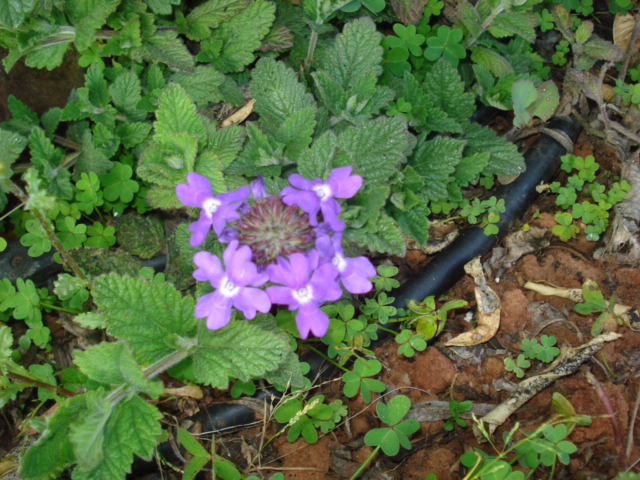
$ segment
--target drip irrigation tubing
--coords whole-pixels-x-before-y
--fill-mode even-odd
[[[536,188],[540,183],[547,183],[556,175],[561,163],[560,157],[567,151],[560,143],[549,136],[541,134],[525,152],[526,171],[511,183],[497,188],[494,195],[505,202],[505,211],[498,222],[499,234],[486,236],[482,228],[471,227],[462,232],[453,242],[440,252],[418,273],[391,294],[395,299],[392,306],[404,308],[408,300],[421,301],[428,296],[442,294],[452,287],[464,274],[464,265],[474,258],[486,254],[510,231],[516,221],[526,212],[538,195]],[[259,418],[254,410],[240,403],[213,405],[190,418],[194,423],[200,422],[203,432],[216,432],[240,428],[257,422]],[[310,364],[310,371],[307,375],[313,382],[330,380],[336,369],[315,352],[307,351],[301,356],[301,360]],[[554,118],[546,128],[561,132],[574,142],[581,129],[580,124],[572,117]],[[282,394],[270,388],[258,392],[251,398],[257,406],[262,400],[273,404]],[[169,461],[178,460],[170,441],[158,445],[158,452]],[[155,463],[135,459],[132,472],[137,475],[155,468]],[[378,339],[371,347],[377,346],[389,337],[390,333],[380,330]]]

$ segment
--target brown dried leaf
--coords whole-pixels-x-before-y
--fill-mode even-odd
[[[421,21],[427,0],[391,0],[391,4],[393,9],[396,14],[405,25],[410,25],[408,24],[416,25]]]
[[[447,346],[471,346],[486,342],[492,338],[498,331],[500,324],[500,318],[501,306],[500,301],[496,293],[487,285],[483,270],[479,258],[475,258],[465,266],[465,270],[469,275],[473,276],[476,283],[476,287],[474,291],[478,308],[478,323],[476,328],[459,335],[445,344]]]
[[[613,36],[614,44],[620,48],[624,53],[627,50],[635,24],[635,17],[630,14],[623,15],[619,13],[617,13],[614,20],[613,29]],[[640,50],[640,36],[637,40],[631,55],[637,54]]]

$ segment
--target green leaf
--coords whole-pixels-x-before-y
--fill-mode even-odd
[[[146,140],[151,130],[151,124],[144,122],[128,122],[126,123],[121,123],[117,126],[116,133],[120,139],[124,147],[131,149]]]
[[[253,52],[260,48],[262,40],[268,33],[275,18],[275,5],[264,0],[257,0],[249,4],[232,18],[222,23],[218,29],[214,31],[211,37],[202,42],[204,49],[209,45],[219,44],[224,46],[218,55],[212,58],[203,58],[202,54],[197,57],[202,61],[210,61],[215,68],[224,73],[238,72],[254,60],[255,56]]]
[[[343,164],[353,165],[354,172],[363,176],[364,184],[369,186],[382,185],[387,185],[389,180],[399,169],[406,160],[407,151],[413,147],[413,138],[408,132],[406,123],[400,118],[381,117],[364,123],[358,126],[349,127],[340,134],[336,145],[347,153],[349,160]],[[333,167],[341,166],[337,164]]]
[[[169,84],[162,93],[159,101],[154,124],[154,130],[156,135],[178,133],[187,133],[191,135],[198,136],[205,135],[203,120],[196,111],[196,107],[182,87],[177,84]]]
[[[1,164],[3,165],[4,169],[0,174],[0,178],[10,175],[10,170],[12,165],[18,158],[29,142],[26,138],[18,133],[0,128],[0,148],[3,153],[0,159]]]
[[[376,29],[375,25],[371,19],[364,17],[345,24],[342,35],[338,36],[332,48],[328,48],[319,53],[318,69],[323,70],[329,75],[346,91],[355,82],[371,71],[377,78],[382,72],[382,65],[383,49],[381,45],[382,36]]]
[[[102,460],[95,468],[84,470],[76,469],[73,476],[79,480],[111,480],[124,479],[129,471],[135,455],[147,460],[151,458],[154,450],[162,434],[162,429],[159,421],[162,417],[156,406],[150,404],[135,395],[116,404],[103,429],[104,434],[103,447],[104,456]]]
[[[464,131],[461,137],[468,142],[464,152],[465,156],[477,153],[488,152],[491,156],[486,168],[482,172],[483,175],[514,175],[522,173],[525,169],[525,164],[523,156],[519,153],[516,146],[512,143],[499,136],[492,130],[486,127],[481,126],[475,123],[470,122],[465,125]]]
[[[177,435],[178,439],[182,445],[186,448],[188,452],[195,456],[201,456],[209,458],[210,456],[207,450],[186,430],[182,428],[178,428]]]
[[[73,445],[73,449],[75,457],[78,461],[78,466],[76,467],[78,471],[88,471],[97,467],[102,461],[104,457],[104,452],[103,448],[104,440],[104,427],[112,412],[113,406],[110,402],[106,401],[107,393],[100,391],[90,391],[83,396],[86,402],[86,412],[72,423],[70,431],[70,440]]]
[[[146,40],[141,48],[136,50],[138,57],[143,57],[155,62],[164,63],[173,69],[188,72],[192,71],[195,67],[195,59],[184,44],[176,31],[170,30],[163,30],[157,32],[151,37]]]
[[[532,117],[531,113],[526,109],[538,98],[538,94],[532,80],[526,79],[520,79],[512,83],[512,99],[515,117],[514,120],[514,125],[518,126],[527,124],[531,121]]]
[[[147,4],[155,14],[160,15],[170,15],[172,12],[172,5],[179,5],[181,0],[144,0]]]
[[[142,89],[140,80],[136,74],[130,70],[124,70],[118,75],[108,89],[114,106],[118,109],[119,112],[126,116],[128,122],[140,121],[146,119],[146,113],[138,109],[137,106],[142,97]]]
[[[75,352],[75,362],[81,372],[91,379],[106,385],[121,386],[146,394],[153,398],[157,398],[163,392],[163,385],[157,382],[153,382],[145,378],[140,366],[136,362],[128,346],[122,342],[106,343],[93,346],[84,351]]]
[[[494,18],[489,28],[490,33],[497,38],[502,38],[507,36],[518,35],[526,40],[530,43],[535,43],[536,39],[535,27],[538,25],[537,16],[530,12],[517,12],[510,10],[511,11],[501,13]]]
[[[120,246],[125,250],[132,254],[144,259],[149,259],[156,255],[165,246],[164,225],[160,218],[139,215],[131,213],[118,218],[116,223],[118,232],[117,238]]]
[[[428,216],[430,212],[428,208],[421,202],[420,204],[409,210],[405,211],[398,209],[393,209],[393,217],[404,232],[416,241],[420,247],[425,245],[428,238],[428,233],[429,223]]]
[[[122,0],[68,0],[64,2],[64,8],[71,22],[75,28],[75,43],[79,51],[87,50],[94,39],[96,31],[104,25],[108,16],[114,12]]]
[[[333,132],[329,130],[316,139],[304,155],[300,155],[297,162],[298,170],[301,175],[307,179],[326,178],[328,173],[332,169],[333,161],[336,152],[337,138]]]
[[[167,187],[175,188],[176,184],[183,181],[188,173],[193,171],[197,152],[197,138],[187,133],[176,134],[156,135],[156,142],[152,143],[141,155],[137,172],[138,176],[145,180]]]
[[[8,0],[5,2],[0,2],[0,24],[10,29],[18,27],[31,12],[36,4],[36,0]]]
[[[440,136],[419,144],[411,161],[411,164],[417,173],[422,177],[425,186],[421,193],[422,196],[430,201],[434,201],[445,200],[448,196],[447,184],[451,182],[457,165],[460,163],[463,151],[466,142],[453,138]]]
[[[203,321],[198,321],[198,344],[200,348],[192,357],[194,374],[197,381],[214,387],[224,389],[228,387],[229,378],[239,378],[242,382],[262,377],[266,372],[276,369],[288,355],[291,348],[286,338],[265,330],[249,322],[241,321],[234,321],[223,328],[215,331],[208,330]]]
[[[283,63],[269,58],[262,58],[257,62],[256,66],[252,71],[252,78],[250,84],[251,96],[256,99],[254,110],[261,116],[261,122],[265,123],[265,130],[272,131],[281,125],[289,117],[300,110],[316,108],[316,103],[311,94],[307,92],[305,87],[298,79],[294,71]]]
[[[475,104],[475,94],[471,91],[467,91],[455,67],[453,67],[448,61],[440,60],[429,70],[425,77],[423,87],[428,96],[432,99],[435,105],[443,111],[451,118],[459,122],[463,122],[469,119],[476,109]]]
[[[99,177],[106,173],[113,167],[114,163],[105,156],[102,148],[96,147],[90,131],[86,130],[83,134],[81,142],[81,149],[80,154],[77,158],[74,170],[74,179],[80,178],[81,174],[93,173]]]
[[[51,241],[46,233],[39,223],[35,219],[31,219],[26,222],[25,227],[27,232],[20,237],[20,243],[25,246],[29,247],[28,251],[28,255],[32,257],[38,257],[45,253],[50,251],[52,247]]]
[[[29,147],[31,155],[31,159],[40,177],[43,181],[48,191],[59,198],[70,201],[73,197],[73,187],[70,182],[70,174],[67,168],[60,168],[60,163],[65,153],[60,149],[54,146],[52,142],[46,137],[44,131],[39,128],[34,128],[31,132],[29,139]]]
[[[135,193],[139,190],[139,183],[131,179],[133,172],[132,168],[128,165],[117,161],[110,170],[99,179],[104,188],[103,194],[105,199],[109,201],[120,201],[126,203],[131,202]]]
[[[77,421],[79,417],[86,412],[86,400],[84,394],[62,400],[54,415],[49,420],[45,430],[37,441],[31,445],[23,456],[20,467],[20,477],[27,480],[47,480],[54,477],[75,461],[72,445],[70,439],[70,427],[72,422]]]
[[[209,0],[199,5],[190,12],[181,26],[179,23],[179,31],[186,34],[191,40],[200,41],[210,36],[213,29],[217,28],[221,23],[227,21],[245,7],[246,3],[242,0]]]
[[[99,307],[101,315],[105,317],[109,334],[117,338],[127,340],[139,362],[147,365],[159,360],[182,346],[182,337],[191,337],[197,322],[193,315],[194,303],[192,298],[184,298],[169,284],[158,285],[146,283],[143,279],[109,274],[95,278],[92,292],[95,303]]]
[[[203,106],[209,103],[216,103],[222,101],[224,96],[219,88],[225,81],[224,75],[211,66],[197,66],[193,72],[180,72],[176,73],[170,77],[170,81],[178,83],[185,91],[195,104]]]

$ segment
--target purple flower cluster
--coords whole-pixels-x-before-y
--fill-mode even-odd
[[[193,172],[187,175],[187,183],[176,186],[177,196],[184,205],[201,209],[199,219],[190,225],[191,246],[200,246],[211,229],[222,243],[228,243],[221,259],[203,250],[193,257],[197,268],[192,276],[200,281],[209,281],[215,290],[201,297],[196,304],[195,312],[196,318],[207,318],[207,328],[218,329],[230,322],[232,306],[242,312],[248,320],[254,318],[257,312],[267,313],[273,304],[284,305],[296,313],[296,323],[301,337],[305,339],[311,334],[322,337],[328,329],[329,319],[319,307],[326,301],[335,301],[343,295],[340,284],[350,293],[361,294],[372,290],[370,279],[377,272],[367,257],[345,258],[342,248],[343,221],[339,219],[340,205],[337,200],[353,197],[362,185],[362,177],[351,173],[351,166],[333,169],[326,182],[319,179],[308,181],[296,173],[289,177],[290,186],[284,188],[278,196],[267,196],[262,178],[258,177],[250,187],[244,186],[232,192],[214,195],[208,178]]]

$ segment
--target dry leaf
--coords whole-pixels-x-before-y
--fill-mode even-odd
[[[630,14],[623,15],[619,13],[617,13],[614,20],[613,29],[613,36],[614,44],[620,48],[624,52],[626,52],[635,24],[635,17]],[[640,38],[638,38],[636,42],[635,46],[631,55],[638,53],[640,46]]]
[[[253,111],[253,108],[255,103],[255,99],[251,99],[245,104],[240,108],[224,120],[219,126],[219,128],[223,128],[242,123]]]
[[[467,332],[462,333],[445,344],[447,346],[471,346],[486,342],[492,338],[497,333],[500,323],[501,304],[497,295],[487,284],[479,257],[465,265],[465,270],[469,275],[473,276],[476,284],[474,291],[478,309],[477,313],[478,321],[477,327]]]

